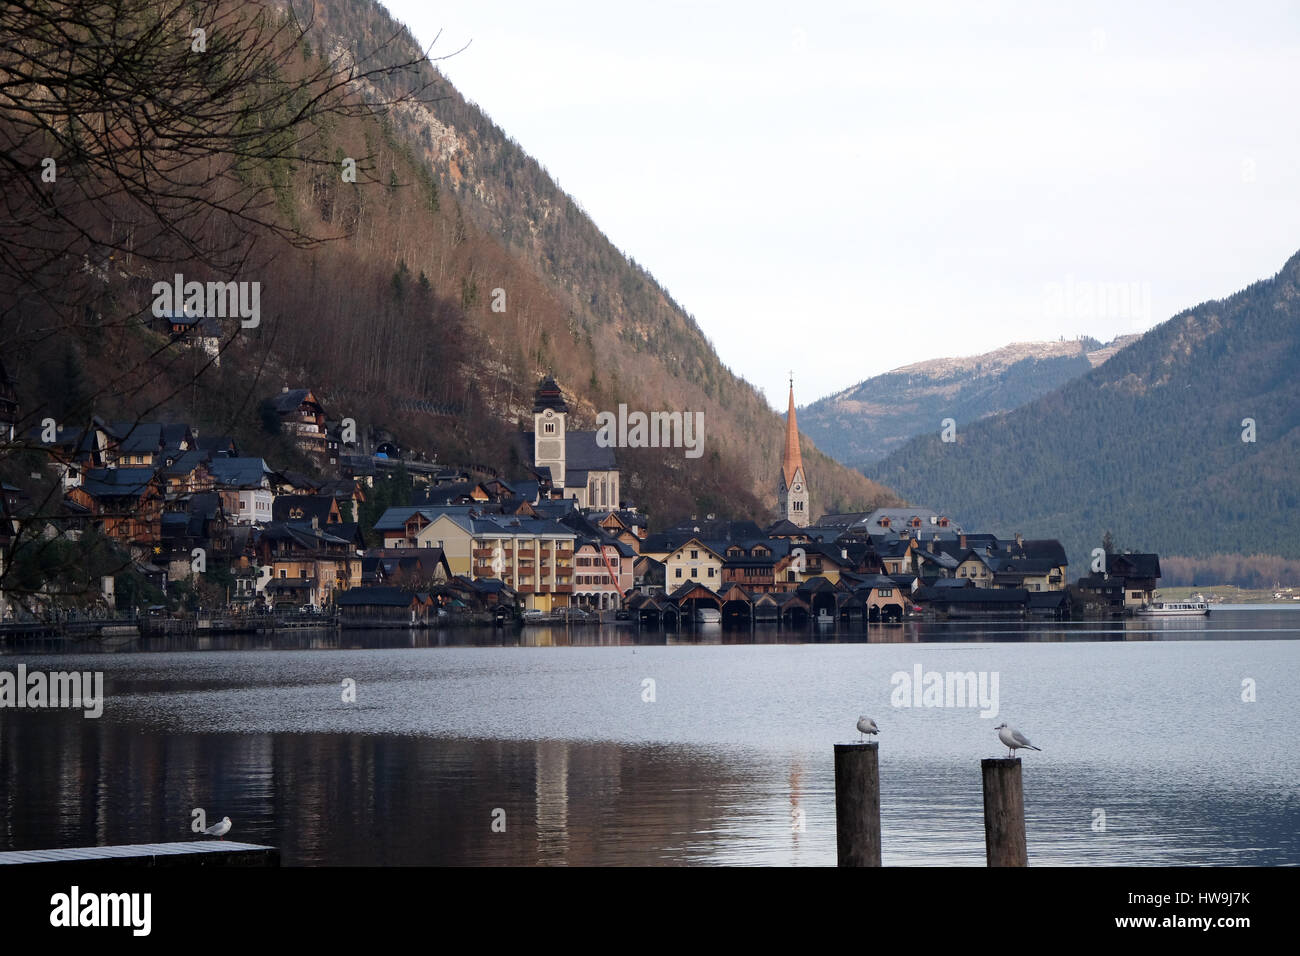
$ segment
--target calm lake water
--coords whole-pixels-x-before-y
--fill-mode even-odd
[[[1300,864],[1300,609],[1216,609],[1208,621],[1053,624],[908,624],[856,633],[706,631],[678,638],[620,628],[530,628],[520,631],[298,633],[274,639],[219,638],[128,652],[0,655],[0,669],[102,670],[107,700],[99,720],[68,711],[0,709],[0,850],[188,840],[193,809],[234,820],[231,839],[279,846],[286,864],[835,864],[832,744],[854,739],[857,715],[871,714],[880,726],[883,858],[886,865],[984,864],[980,758],[1004,754],[992,727],[1010,721],[1044,750],[1023,754],[1030,862],[1037,865]],[[979,707],[901,706],[898,674],[912,675],[926,672],[997,675],[997,716],[981,717]],[[343,701],[343,681],[356,681],[356,703]]]

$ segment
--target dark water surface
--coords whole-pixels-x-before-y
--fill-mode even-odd
[[[296,633],[278,638],[219,638],[112,653],[48,654],[28,651],[0,656],[0,669],[102,670],[107,700],[99,720],[66,710],[0,709],[0,850],[187,840],[194,808],[235,821],[231,839],[279,846],[286,864],[835,864],[832,743],[853,739],[856,716],[869,713],[880,726],[883,846],[886,865],[984,864],[979,760],[1001,752],[992,727],[1006,719],[1044,749],[1023,756],[1030,862],[1041,865],[1148,864],[1300,864],[1300,609],[1217,609],[1208,620],[1066,624],[909,624],[857,633],[723,632],[670,637],[618,628],[528,628],[522,631]],[[912,674],[924,672],[997,674],[997,715],[982,717],[979,707],[900,705],[895,674]],[[356,681],[356,703],[342,701],[343,680]]]

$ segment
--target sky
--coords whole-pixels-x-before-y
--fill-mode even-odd
[[[389,0],[384,4],[427,48],[432,42],[444,73],[573,195],[615,245],[648,269],[697,320],[725,363],[783,410],[790,371],[800,406],[892,368],[932,358],[983,353],[1011,342],[1139,333],[1202,301],[1222,298],[1276,272],[1300,247],[1300,126],[1295,99],[1300,72],[1300,3],[1187,3],[727,2],[660,0],[650,3],[513,0]]]

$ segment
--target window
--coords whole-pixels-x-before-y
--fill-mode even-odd
[[[692,549],[690,555],[691,560],[698,560],[698,550]]]
[[[544,423],[544,433],[548,435],[553,435],[555,432],[555,423],[551,422]]]
[[[675,569],[675,576],[678,580],[682,577],[682,569],[679,567]]]
[[[716,568],[710,566],[708,569],[708,577],[712,578],[715,577]]]

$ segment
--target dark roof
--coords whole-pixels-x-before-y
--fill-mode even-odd
[[[138,423],[128,423],[113,423],[107,428],[113,437],[120,452],[130,454],[137,454],[145,452],[155,453],[163,447],[162,431],[163,426],[159,423],[136,422]]]
[[[97,468],[86,470],[81,487],[89,495],[96,498],[125,496],[140,497],[147,492],[156,473],[150,468]]]
[[[276,411],[282,414],[290,413],[299,409],[301,405],[308,401],[311,394],[310,389],[291,389],[282,392],[272,397],[271,402]]]
[[[703,584],[692,579],[684,583],[679,587],[668,595],[669,599],[675,602],[682,600],[688,593],[696,589],[702,589],[710,595],[720,599],[720,594]]]
[[[177,477],[188,475],[210,460],[209,452],[199,451],[186,451],[178,454],[173,458],[171,464],[165,465],[162,469],[163,474],[168,476]]]
[[[614,447],[600,446],[596,439],[597,432],[568,430],[565,434],[565,487],[575,487],[586,484],[588,472],[615,470],[617,466]],[[553,480],[548,467],[532,469],[535,432],[520,432],[518,441],[521,457],[529,464],[534,473],[547,480]]]
[[[564,398],[562,390],[552,376],[548,374],[539,384],[536,390],[533,410],[534,414],[550,409],[559,412],[567,413],[569,410]]]
[[[855,512],[853,513],[832,513],[824,514],[810,527],[829,529],[844,529],[863,521],[872,513],[868,512]]]
[[[269,477],[270,471],[263,459],[250,457],[236,458],[218,458],[211,459],[209,467],[216,481],[223,485],[233,487],[261,487],[264,480]]]
[[[1144,578],[1159,578],[1161,574],[1158,554],[1152,553],[1113,553],[1106,556],[1106,568],[1108,573],[1125,577]]]
[[[174,313],[166,317],[169,324],[193,331],[197,329],[203,336],[220,338],[221,334],[221,327],[214,317]]]
[[[296,578],[273,578],[266,586],[267,591],[308,591],[314,587],[314,581],[306,579]]]
[[[191,437],[189,425],[182,423],[164,423],[161,427],[161,436],[164,448],[179,450],[182,443],[187,443]]]
[[[315,517],[322,527],[326,525],[336,501],[332,496],[314,495],[277,495],[272,503],[272,518],[276,521],[309,521]]]
[[[199,450],[215,453],[226,453],[233,456],[238,456],[238,449],[234,439],[228,435],[203,435],[195,439],[195,445]]]
[[[1122,591],[1124,586],[1123,578],[1115,577],[1110,577],[1100,574],[1092,574],[1079,578],[1077,584],[1081,589]]]
[[[757,540],[766,538],[765,531],[752,520],[706,519],[685,520],[671,528],[665,530],[665,534],[699,538],[714,541],[728,542],[740,540]]]
[[[266,525],[262,533],[262,540],[268,543],[280,540],[290,541],[304,549],[316,549],[326,545],[334,546],[347,545],[352,543],[334,533],[335,526],[328,530],[324,528],[314,528],[307,522],[272,521]]]
[[[1033,560],[1049,562],[1053,566],[1061,566],[1069,564],[1064,547],[1057,539],[1024,539],[1019,543],[1012,539],[1001,542],[1001,551],[1007,557],[1013,560]]]

